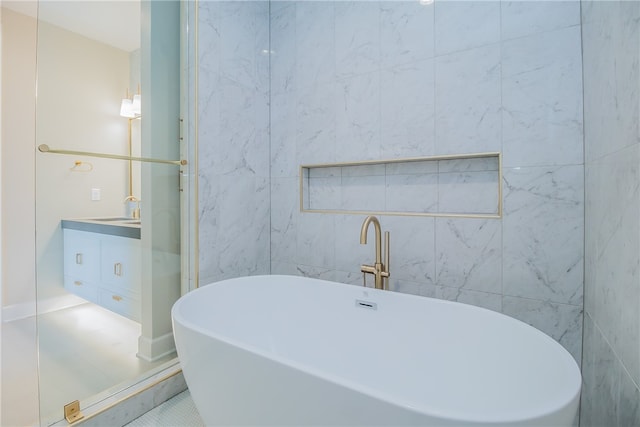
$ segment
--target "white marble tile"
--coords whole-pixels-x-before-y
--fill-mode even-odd
[[[500,294],[502,293],[502,277],[501,273],[502,253],[502,226],[501,221],[492,219],[470,219],[464,218],[456,219],[436,218],[436,284],[443,286]]]
[[[269,273],[270,228],[269,223],[269,192],[268,179],[264,178],[227,176],[223,175],[214,177],[215,181],[210,186],[211,190],[208,194],[214,202],[207,205],[200,219],[201,238],[200,259],[201,278],[214,278],[218,280],[245,275]]]
[[[296,114],[296,103],[294,98],[291,93],[276,94],[272,93],[270,100],[270,176],[275,177],[289,177],[296,176],[299,172],[299,165],[296,160],[296,135],[297,131]]]
[[[475,172],[498,171],[498,161],[497,157],[478,157],[480,158],[445,160],[437,160],[439,173],[464,172]]]
[[[640,83],[640,53],[637,47],[640,43],[640,30],[637,23],[640,18],[640,2],[587,2],[591,6],[584,8],[583,42],[584,48],[583,58],[584,76],[585,115],[588,119],[585,125],[585,161],[591,161],[636,143],[640,130]]]
[[[617,425],[616,409],[618,398],[618,384],[616,380],[619,376],[619,364],[613,351],[587,313],[585,313],[584,328],[584,355],[582,363],[582,370],[583,384],[581,396],[581,426],[596,427]]]
[[[275,275],[298,275],[299,273],[296,267],[297,267],[295,263],[277,261],[272,259],[271,264],[271,270],[270,274]]]
[[[289,1],[272,1],[270,4],[270,45],[269,49],[271,54],[270,61],[271,95],[287,93],[291,96],[290,92],[295,90],[296,84],[297,67],[296,63],[297,57],[296,53],[297,45],[296,10],[297,2]]]
[[[434,297],[441,299],[472,305],[495,311],[500,312],[502,307],[502,295],[451,287],[443,286],[436,286]]]
[[[390,231],[390,266],[391,276],[395,279],[430,284],[435,282],[435,249],[434,245],[435,231],[435,223],[434,218],[426,217],[389,217],[380,218],[382,231]]]
[[[216,73],[219,71],[220,39],[220,2],[205,2],[199,5],[198,16],[199,20],[198,25],[199,30],[198,35],[199,45],[198,58],[199,62],[198,64],[200,72],[205,71],[209,73]]]
[[[353,277],[349,276],[350,283],[362,284],[362,277],[359,273],[361,264],[373,264],[375,261],[375,243],[373,227],[371,226],[368,233],[368,244],[364,245],[360,245],[360,232],[362,224],[366,216],[364,215],[336,215],[335,250],[336,258],[335,269],[345,272],[351,272],[355,274]],[[345,276],[341,276],[342,282],[346,280]]]
[[[640,425],[640,390],[637,385],[627,373],[624,369],[620,369],[620,384],[619,399],[617,405],[619,410],[618,425],[623,426],[635,426]]]
[[[389,277],[388,288],[391,291],[421,296],[423,291],[423,285],[420,283],[397,279],[393,277]]]
[[[435,125],[434,76],[434,59],[429,59],[382,70],[380,78],[380,121],[381,143],[381,157],[389,159],[395,158],[429,156],[435,152],[434,130]]]
[[[261,51],[269,49],[268,27],[269,23],[267,2],[253,1],[238,2],[232,1],[225,1],[219,3],[219,12],[221,17],[218,21],[218,26],[220,41],[219,47],[220,55],[220,71],[223,76],[249,88],[258,88],[264,84],[264,77],[260,76],[260,72],[268,71],[268,65],[269,59],[268,55],[260,55]]]
[[[139,418],[124,426],[125,427],[146,427],[151,425],[158,426],[175,426],[204,427],[205,425],[203,421],[200,417],[189,391],[186,390],[148,412]],[[110,426],[118,425],[114,423]]]
[[[492,214],[494,215],[498,213],[498,206],[499,190],[498,173],[494,171],[485,172],[479,171],[477,172],[463,172],[441,173],[438,176],[438,212],[443,213],[476,214]]]
[[[580,27],[571,27],[564,29],[540,34],[504,42],[502,46],[502,61],[503,139],[504,167],[519,166],[579,164],[583,161],[581,54]]]
[[[220,115],[219,132],[215,135],[211,135],[210,148],[214,154],[208,158],[213,158],[212,166],[216,173],[229,175],[242,176],[253,175],[264,177],[269,175],[269,113],[268,98],[266,94],[256,93],[255,89],[246,87],[233,80],[223,78],[220,82],[220,94],[224,101],[220,107]]]
[[[404,1],[388,1],[380,3],[380,42],[381,68],[387,68],[402,64],[410,63],[434,57],[434,4],[422,4],[417,1]]]
[[[341,199],[340,208],[344,210],[353,211],[371,211],[378,212],[384,210],[386,202],[384,189],[385,187],[385,175],[373,175],[371,176],[343,176],[341,186]]]
[[[296,275],[300,276],[313,278],[318,279],[331,281],[335,281],[335,271],[330,268],[323,267],[298,264],[295,268]]]
[[[371,165],[365,164],[367,165],[346,166],[339,168],[341,172],[343,177],[352,177],[375,176],[384,176],[386,172],[386,164],[375,164]]]
[[[296,135],[296,161],[297,165],[304,164],[331,163],[336,162],[336,116],[335,105],[337,93],[334,82],[316,87],[310,87],[298,90],[296,94],[297,98],[296,105],[296,122],[297,126]]]
[[[547,31],[573,26],[580,25],[580,0],[562,0],[560,1],[503,1],[501,4],[501,34],[503,40],[507,40]]]
[[[379,70],[380,64],[380,8],[377,1],[366,1],[362,2],[356,1],[335,2],[335,53],[336,75],[340,77],[356,75]]]
[[[335,113],[336,139],[336,157],[338,161],[355,161],[375,159],[380,159],[381,152],[380,147],[380,76],[379,71],[338,80],[336,86]]]
[[[540,167],[504,169],[503,266],[503,294],[568,304],[581,305],[583,292],[583,166],[566,166],[552,168]]]
[[[298,218],[298,230],[296,238],[296,252],[295,264],[318,267],[324,270],[333,270],[335,265],[335,248],[333,236],[335,236],[335,215],[316,213],[301,213]]]
[[[635,382],[640,380],[640,358],[638,358],[638,342],[640,342],[640,315],[637,304],[640,300],[640,266],[638,262],[640,251],[640,224],[637,219],[640,208],[640,147],[636,145],[602,159],[604,160],[588,166],[590,170],[596,169],[598,181],[591,184],[587,193],[590,200],[591,215],[597,205],[597,216],[594,228],[589,230],[595,241],[595,250],[588,253],[594,258],[589,258],[588,262],[595,265],[589,270],[593,274],[587,281],[589,299],[587,302],[590,313]]]
[[[501,86],[500,45],[495,44],[437,57],[435,63],[435,75],[437,83],[435,87],[435,122],[436,154],[452,154],[500,151],[502,126],[501,107]]]
[[[523,321],[549,335],[561,344],[574,358],[580,366],[582,355],[582,307],[573,305],[560,304],[532,299],[503,296],[503,313]]]
[[[336,282],[350,285],[355,286],[363,286],[363,273],[359,271],[355,272],[356,271],[346,271],[336,270],[335,272],[334,279]]]
[[[399,175],[410,175],[415,174],[419,175],[426,174],[438,174],[438,161],[430,160],[426,160],[422,161],[400,162],[386,164],[386,176]]]
[[[439,299],[477,306],[500,312],[502,305],[502,296],[499,294],[495,294],[478,291],[467,290],[459,288],[436,285],[432,283],[419,283],[419,289],[420,295],[424,297]],[[411,287],[411,282],[406,283]]]
[[[399,174],[387,176],[385,192],[386,204],[385,211],[392,212],[437,213],[438,209],[438,175],[433,173],[427,173],[425,174],[413,174],[403,175]]]
[[[271,246],[270,255],[271,261],[290,261],[296,258],[296,243],[297,225],[299,214],[299,182],[297,178],[279,178],[271,177],[271,234],[270,238]]]
[[[343,196],[344,192],[340,177],[330,177],[324,178],[321,177],[317,178],[309,178],[308,183],[308,208],[316,210],[331,210],[342,209],[344,205],[344,200]]]
[[[335,58],[336,54],[335,39],[335,27],[334,10],[335,2],[315,1],[302,1],[296,3],[296,73],[295,78],[297,87],[317,86],[322,83],[332,82],[335,76]]]
[[[500,1],[453,1],[437,0],[435,4],[435,51],[437,56],[453,52],[496,43],[500,41]]]

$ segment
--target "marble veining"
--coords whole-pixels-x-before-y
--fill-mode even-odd
[[[496,44],[436,57],[435,72],[437,82],[435,94],[436,116],[435,136],[438,154],[500,151],[501,147],[502,118],[501,103],[501,68],[500,45]]]
[[[500,41],[500,1],[444,1],[435,1],[435,45],[436,55],[441,55],[453,52],[496,43]]]
[[[298,165],[492,151],[503,152],[504,215],[502,219],[476,219],[380,217],[383,229],[391,231],[391,288],[398,291],[471,303],[519,317],[553,335],[579,359],[583,256],[583,186],[581,44],[577,1],[540,2],[456,1],[440,0],[425,6],[416,1],[352,2],[290,1],[262,2],[201,2],[200,7],[200,245],[201,281],[260,272],[295,274],[362,285],[361,264],[371,262],[372,247],[358,244],[358,232],[364,216],[299,212]],[[442,163],[436,173],[450,172],[448,186],[424,193],[434,175],[421,170],[386,173],[384,208],[397,209],[416,204],[421,208],[465,208],[485,183],[482,173],[495,168]],[[637,127],[626,115],[618,120],[626,129],[618,131],[606,121],[594,122],[600,135],[611,134],[611,144]],[[620,64],[635,65],[632,49],[635,34],[627,27],[607,32],[618,38],[629,36],[614,53],[631,55]],[[347,204],[367,197],[366,186],[349,192],[325,194]],[[636,111],[631,90],[618,111]],[[585,66],[610,71],[610,65],[591,61]],[[341,176],[339,182],[356,182],[361,175]],[[623,14],[626,22],[633,22],[632,5]],[[603,88],[602,104],[611,106],[611,99]],[[371,184],[381,175],[371,174],[367,178]],[[590,18],[591,26],[608,28]],[[603,5],[585,5],[595,11]],[[619,81],[633,74],[620,74]],[[587,39],[605,40],[586,34]]]
[[[582,115],[582,89],[580,43],[580,27],[570,27],[503,42],[502,47],[502,68],[503,80],[502,91],[503,113],[503,149],[505,166],[519,166],[581,164],[583,160]]]
[[[500,281],[495,279],[495,271],[501,269],[502,253],[502,227],[499,221],[484,219],[458,219],[436,218],[436,239],[438,243],[436,257],[436,278],[439,285],[498,294],[502,294],[502,286]]]
[[[583,284],[583,213],[582,166],[564,166],[560,167],[537,167],[508,169],[504,170],[503,269],[504,294],[508,295],[552,301],[559,303],[581,305]]]

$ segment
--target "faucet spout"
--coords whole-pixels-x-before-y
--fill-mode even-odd
[[[375,242],[376,264],[380,264],[382,262],[381,247],[381,227],[378,219],[374,216],[367,216],[361,228],[360,239],[360,244],[367,244],[367,237],[368,229],[371,223],[375,224],[374,225],[375,237]]]
[[[381,228],[378,219],[374,216],[368,216],[362,224],[360,236],[360,244],[366,244],[368,231],[370,224],[373,223],[375,232],[375,263],[373,266],[369,265],[362,265],[361,270],[365,278],[367,273],[375,275],[375,285],[376,289],[385,289],[385,279],[388,279],[389,275],[389,233],[385,232],[385,263],[382,262],[382,249]]]

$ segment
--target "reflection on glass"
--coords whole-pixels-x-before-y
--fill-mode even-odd
[[[180,292],[180,215],[176,165],[142,165],[138,162],[91,157],[92,168],[81,174],[71,173],[70,168],[88,162],[84,157],[38,153],[36,160],[36,255],[38,310],[39,379],[41,426],[61,420],[63,405],[78,399],[83,409],[126,387],[138,378],[175,361],[169,309]],[[147,146],[155,132],[170,134],[164,123],[178,123],[179,110],[169,108],[166,115],[145,104],[144,121],[140,120],[142,113],[141,92],[153,97],[155,89],[151,81],[154,41],[152,33],[140,38],[140,18],[152,19],[152,13],[141,14],[139,2],[41,2],[39,11],[37,56],[38,86],[36,132],[36,145],[44,144],[61,149],[141,157],[161,150],[156,157],[176,159],[180,154],[164,147],[170,144],[167,138],[154,138],[155,148]],[[104,33],[122,36],[122,29],[133,27],[121,20],[135,18],[134,42],[99,36],[90,29],[102,26]],[[179,14],[174,11],[175,28],[164,28],[164,37],[179,39]],[[76,14],[85,22],[84,27],[57,18]],[[162,96],[173,97],[172,104],[178,106],[179,92],[164,89]],[[178,69],[178,51],[165,53]],[[167,79],[175,78],[175,88],[179,87],[179,76],[174,72]],[[173,68],[165,64],[157,69],[164,73]],[[130,96],[127,88],[142,88]],[[159,2],[174,8],[178,2]]]

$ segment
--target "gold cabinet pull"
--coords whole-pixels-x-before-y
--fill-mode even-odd
[[[83,283],[80,281],[74,281],[74,285],[78,286],[82,286]]]
[[[114,264],[114,275],[118,276],[122,276],[122,264],[118,262]]]
[[[76,265],[77,264],[83,264],[82,253],[76,253],[75,258]]]
[[[113,295],[112,298],[114,300],[118,302],[122,300],[122,297],[117,295]]]

